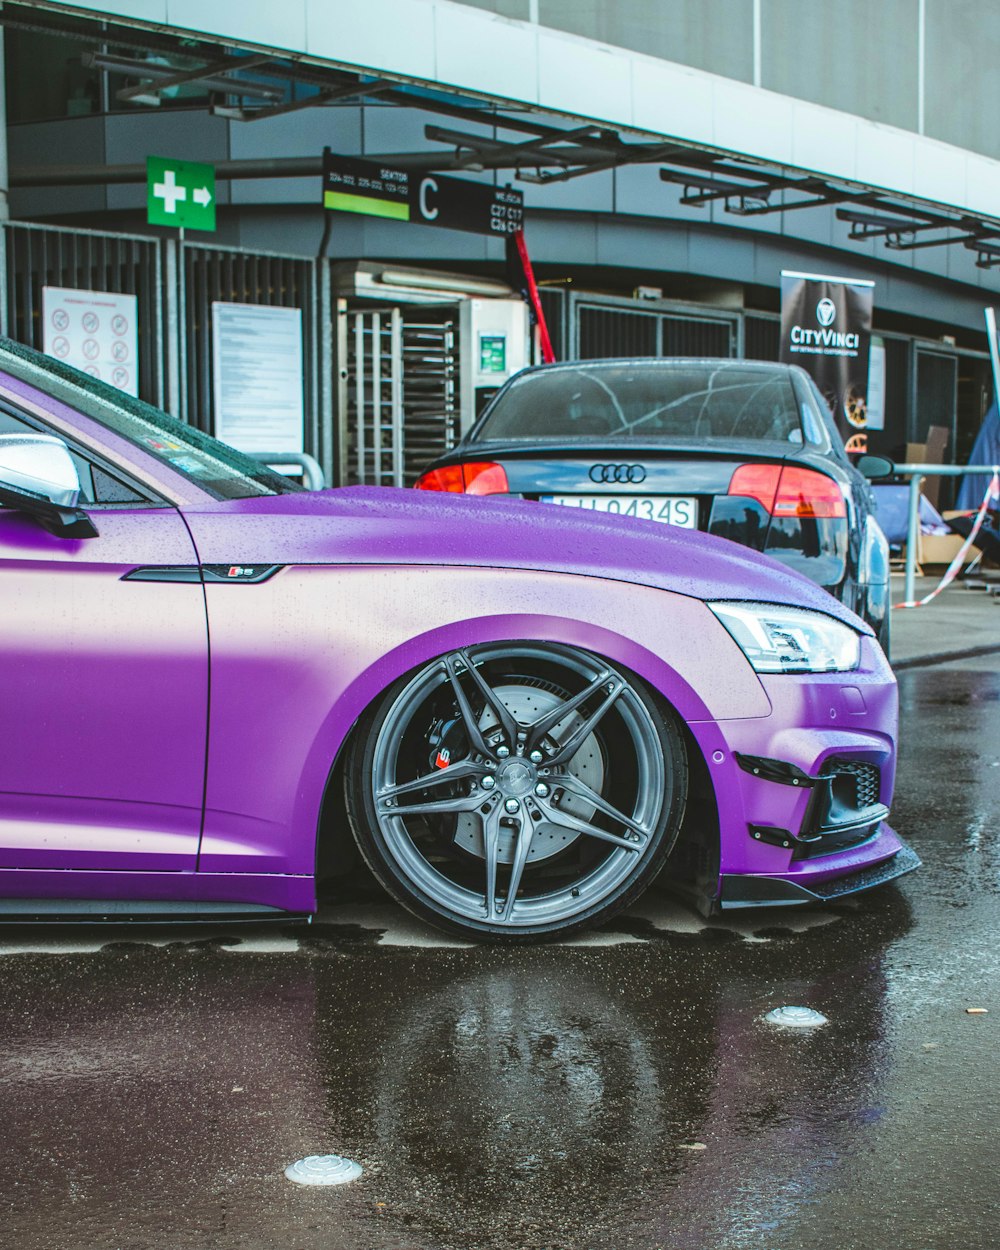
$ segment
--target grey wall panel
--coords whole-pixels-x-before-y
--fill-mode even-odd
[[[207,116],[200,110],[171,110],[151,114],[144,112],[113,114],[106,116],[106,160],[109,165],[141,163],[150,155],[211,163],[228,158],[228,123],[219,118]],[[144,184],[124,184],[108,186],[108,208],[117,210],[146,207],[146,189]],[[217,204],[226,204],[230,201],[227,184],[218,184],[216,190]]]
[[[539,21],[543,25],[747,82],[753,79],[753,0],[613,0],[539,0]]]
[[[885,249],[881,241],[872,239],[854,241],[850,239],[850,224],[837,220],[832,209],[830,213],[831,222],[830,245],[843,253],[856,258],[856,268],[850,271],[864,277],[864,268],[875,262],[879,256],[885,257]]]
[[[909,253],[913,259],[913,268],[922,273],[937,277],[948,278],[950,266],[949,253],[960,250],[955,247],[937,247],[923,249]]]
[[[460,268],[465,263],[479,263],[488,259],[487,237],[477,234],[441,229],[429,226],[365,217],[360,219],[362,223],[363,251],[352,253],[370,258],[400,260],[418,266],[433,258],[445,257],[449,268]],[[339,250],[331,254],[342,255]]]
[[[320,157],[324,146],[346,155],[357,155],[361,149],[361,114],[357,108],[316,108],[259,121],[229,123],[229,155],[233,160],[293,157]],[[259,179],[231,182],[230,187],[231,202],[260,204],[305,203],[320,204],[322,192],[321,180],[318,176],[310,179]]]
[[[674,188],[660,180],[657,166],[653,165],[624,166],[614,171],[615,197],[616,212],[645,216],[659,217],[668,211],[672,217],[678,215],[680,189]],[[691,210],[679,210],[685,216],[691,215]]]
[[[8,155],[11,168],[59,164],[77,164],[102,166],[106,163],[104,119],[98,116],[9,126],[8,131]],[[107,205],[105,188],[96,186],[57,188],[13,188],[10,193],[10,212],[13,219],[43,219],[58,214],[103,212]]]
[[[741,238],[705,229],[691,228],[689,247],[690,273],[723,278],[731,282],[745,283],[754,281],[755,260],[753,247]]]
[[[98,214],[106,211],[106,194],[102,187],[67,187],[63,188],[14,188],[9,195],[10,216],[15,221],[45,221],[53,217],[80,214]]]
[[[1000,156],[1000,16],[1000,7],[995,0],[927,0],[926,20],[927,38],[925,104],[925,131],[929,136],[994,157]]]
[[[602,263],[599,245],[601,226],[597,219],[590,217],[576,218],[568,214],[553,214],[549,216],[537,218],[528,224],[526,234],[533,261],[537,264],[541,262],[554,264],[595,265]]]
[[[147,155],[152,154],[194,161],[212,162],[227,159],[229,154],[229,124],[223,119],[206,114],[202,108],[109,114],[106,119],[106,161],[110,165],[144,161]]]
[[[918,0],[808,0],[762,0],[762,85],[771,90],[914,131],[918,124]],[[939,0],[945,8],[952,0]]]
[[[785,233],[803,242],[812,243],[822,246],[832,246],[834,225],[832,212],[793,211],[782,215],[782,225]]]
[[[451,153],[455,147],[432,142],[425,137],[425,130],[431,124],[465,133],[493,138],[496,133],[491,121],[480,122],[463,119],[453,121],[445,116],[437,116],[425,110],[370,102],[360,106],[362,146],[363,154],[368,157],[394,153],[421,152],[438,149]],[[492,182],[492,172],[484,176]],[[470,173],[462,176],[476,177]]]
[[[428,150],[429,143],[425,136],[425,128],[429,123],[448,124],[444,119],[439,119],[422,110],[372,103],[361,106],[362,148],[365,156],[398,152],[420,152]],[[460,130],[492,135],[492,127],[463,121],[452,127]]]
[[[459,2],[506,17],[523,20],[528,20],[530,13],[530,7],[529,0],[459,0]]]
[[[614,176],[612,171],[604,171],[542,186],[525,183],[513,184],[524,192],[525,209],[529,212],[532,208],[579,210],[602,212],[611,212],[614,208]]]
[[[647,285],[664,286],[665,293],[669,296],[664,277],[674,273],[687,273],[690,265],[689,250],[689,228],[684,224],[678,223],[667,228],[658,223],[636,221],[628,231],[622,231],[612,222],[602,222],[598,232],[598,262],[609,267],[632,269],[645,277]]]
[[[233,204],[251,204],[274,205],[286,203],[291,204],[314,204],[318,206],[322,203],[322,179],[318,176],[314,178],[287,178],[234,180],[224,185],[228,187],[229,202]]]

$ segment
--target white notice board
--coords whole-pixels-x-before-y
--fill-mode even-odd
[[[866,428],[870,430],[883,430],[885,426],[885,391],[886,357],[884,341],[880,336],[872,336],[869,352],[869,364],[866,417]]]
[[[302,453],[304,441],[302,314],[300,309],[220,302],[212,302],[215,436],[244,452],[276,451]]]
[[[43,352],[74,366],[134,396],[138,395],[137,299],[132,295],[45,286],[42,291]]]

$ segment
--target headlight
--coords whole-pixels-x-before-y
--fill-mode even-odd
[[[769,673],[847,671],[857,667],[860,660],[860,636],[849,627],[821,613],[761,603],[714,602],[707,604],[734,639],[756,671]]]

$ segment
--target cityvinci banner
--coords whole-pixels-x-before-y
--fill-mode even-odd
[[[868,280],[832,277],[788,271],[781,271],[781,361],[802,365],[813,378],[829,404],[849,451],[861,452],[866,449],[868,371],[874,283]]]

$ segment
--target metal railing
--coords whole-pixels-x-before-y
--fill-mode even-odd
[[[297,467],[301,469],[306,489],[312,491],[322,490],[326,488],[325,476],[321,466],[315,458],[306,453],[276,452],[261,451],[253,453],[254,458],[270,466]]]
[[[996,465],[977,465],[955,466],[922,463],[910,464],[895,464],[895,473],[910,475],[909,488],[907,538],[906,546],[904,596],[907,603],[914,602],[915,574],[920,531],[919,504],[923,480],[927,476],[962,476],[969,472],[993,474],[998,470]]]

